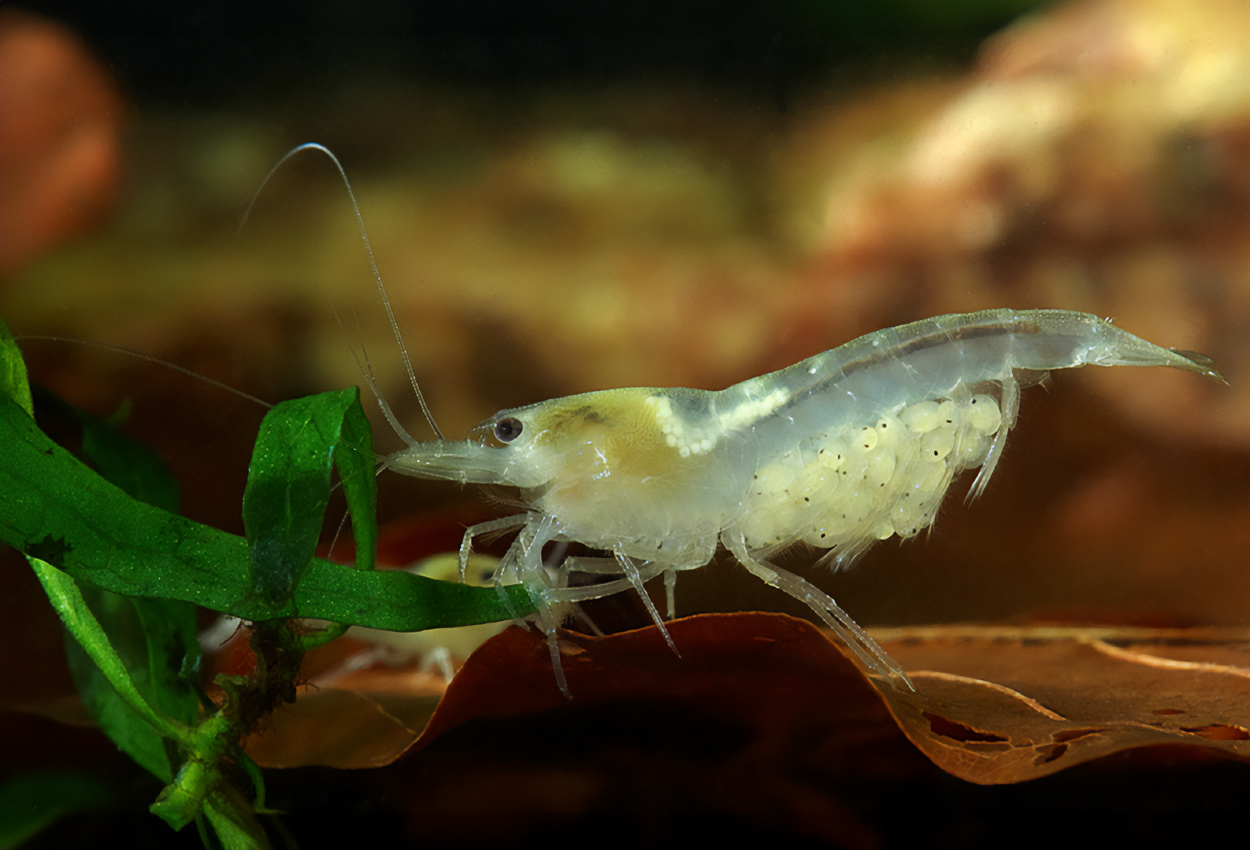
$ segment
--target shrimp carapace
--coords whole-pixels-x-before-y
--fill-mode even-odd
[[[525,513],[468,528],[460,555],[466,559],[475,535],[520,527],[495,580],[515,576],[526,587],[547,634],[558,683],[567,693],[558,653],[555,611],[568,602],[608,595],[664,574],[671,616],[675,572],[704,566],[722,543],[752,573],[804,602],[876,672],[910,688],[904,672],[828,595],[767,559],[799,541],[827,551],[824,560],[844,567],[878,539],[913,536],[931,525],[951,481],[963,470],[981,467],[969,498],[985,491],[1018,412],[1020,389],[1041,382],[1049,371],[1091,365],[1168,366],[1223,380],[1208,357],[1155,346],[1094,315],[1058,310],[999,310],[939,317],[878,331],[780,370],[716,391],[675,388],[635,388],[585,393],[500,412],[480,425],[477,440],[415,442],[386,459],[386,467],[412,476],[517,487]],[[542,549],[550,541],[575,541],[613,554],[611,558],[567,560],[563,569],[619,576],[588,589],[553,580],[542,562]]]

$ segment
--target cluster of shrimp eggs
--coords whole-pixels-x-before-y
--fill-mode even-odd
[[[924,401],[881,416],[874,426],[857,427],[845,426],[814,437],[758,469],[748,495],[743,530],[749,547],[763,547],[799,539],[823,549],[848,544],[867,538],[885,539],[893,535],[911,537],[931,524],[946,490],[955,474],[983,463],[1002,420],[997,400],[980,393],[965,400]]]

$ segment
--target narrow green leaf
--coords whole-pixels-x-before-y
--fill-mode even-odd
[[[154,710],[190,728],[200,720],[200,702],[197,687],[199,649],[196,630],[195,606],[176,600],[135,598],[113,593],[87,583],[77,588],[106,635],[136,690]],[[81,644],[67,634],[66,650],[72,676],[86,707],[105,733],[139,764],[165,782],[169,782],[179,766],[172,762],[163,737],[124,701]]]
[[[272,846],[263,829],[248,805],[232,787],[212,792],[205,801],[205,813],[224,850],[268,850]]]
[[[163,713],[187,725],[195,724],[200,717],[199,675],[200,647],[198,637],[196,608],[193,604],[175,599],[126,597],[141,624],[147,650],[146,665],[152,690],[144,692]]]
[[[121,596],[88,584],[79,589],[109,639],[139,692],[163,713],[189,725],[199,718],[199,697],[192,682],[184,674],[196,665],[199,655],[195,606],[182,601]],[[106,478],[133,498],[170,511],[178,510],[178,484],[155,453],[120,431],[115,425],[67,403],[45,390],[34,394],[42,417],[51,408],[82,427],[82,453]],[[162,737],[123,702],[77,641],[66,640],[67,655],[74,678],[86,706],[112,740],[158,777],[168,781],[175,767],[169,763]]]
[[[78,580],[131,596],[179,599],[252,621],[299,616],[401,631],[464,625],[510,619],[513,615],[494,589],[434,581],[400,571],[363,571],[314,559],[297,586],[293,599],[276,608],[249,594],[249,560],[246,540],[135,501],[100,477],[40,432],[29,415],[6,395],[0,397],[0,539],[31,556],[45,560]],[[521,586],[506,588],[513,609],[523,616],[534,608]]]
[[[13,337],[7,326],[0,320],[0,392],[16,401],[19,407],[25,411],[28,416],[33,416],[33,405],[24,361]]]
[[[160,734],[183,745],[190,743],[190,732],[186,727],[165,717],[151,707],[139,692],[124,665],[83,598],[79,589],[71,577],[40,559],[28,556],[28,560],[44,588],[46,594],[69,631],[80,644],[125,703]]]
[[[263,772],[253,759],[244,752],[239,752],[236,756],[236,762],[252,783],[255,792],[252,807],[252,811],[259,814],[278,814],[278,812],[268,809],[266,801],[266,786]]]
[[[250,548],[251,589],[270,607],[280,607],[290,600],[303,572],[312,559],[319,538],[330,496],[334,462],[350,462],[355,468],[352,475],[356,505],[367,511],[367,516],[353,518],[354,526],[376,526],[374,507],[377,498],[362,497],[358,459],[363,455],[372,467],[372,454],[367,422],[363,426],[357,387],[298,399],[279,404],[267,413],[256,441],[243,502],[243,517]],[[341,450],[345,431],[356,444]],[[372,469],[365,477],[372,488]]]
[[[361,404],[358,389],[346,410],[343,423],[340,443],[335,452],[335,460],[350,515],[355,545],[355,565],[358,570],[371,570],[375,568],[378,543],[376,461],[372,447],[372,431]]]
[[[143,768],[164,782],[171,781],[177,768],[171,761],[164,737],[117,690],[76,634],[67,630],[65,638],[67,660],[76,687],[88,712],[112,741]],[[130,598],[86,584],[77,588],[102,629],[106,630],[121,667],[141,699],[152,706],[154,686],[148,671],[146,638]],[[151,603],[157,600],[132,600]]]

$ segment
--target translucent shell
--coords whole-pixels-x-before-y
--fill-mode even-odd
[[[911,537],[931,525],[947,488],[957,473],[980,464],[985,457],[992,437],[1003,419],[996,399],[980,393],[961,402],[950,399],[931,399],[904,406],[894,414],[879,417],[874,425],[850,426],[817,436],[760,469],[744,504],[744,517],[740,525],[749,547],[764,548],[801,540],[818,548],[836,550],[860,546],[864,537],[880,541],[895,535]]]

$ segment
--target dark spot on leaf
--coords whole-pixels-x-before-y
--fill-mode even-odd
[[[1082,728],[1080,729],[1072,729],[1060,731],[1053,736],[1054,740],[1058,742],[1068,742],[1082,738],[1103,733],[1107,731],[1105,728]]]
[[[1009,739],[1002,736],[977,730],[965,724],[942,717],[925,711],[922,715],[929,723],[931,729],[935,734],[955,740],[965,742],[972,742],[995,743],[1005,742]]]
[[[1057,744],[1050,747],[1040,749],[1038,758],[1034,762],[1035,765],[1045,764],[1054,761],[1062,756],[1068,749],[1068,744]]]
[[[28,544],[25,549],[25,553],[30,556],[46,562],[59,569],[64,569],[64,556],[74,549],[64,538],[54,538],[50,535],[36,543]]]
[[[1250,740],[1250,730],[1239,726],[1215,724],[1205,726],[1188,728],[1183,727],[1183,731],[1199,735],[1210,740]]]

